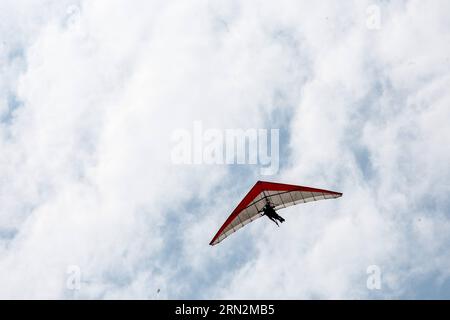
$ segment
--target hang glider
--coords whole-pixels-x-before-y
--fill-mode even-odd
[[[209,245],[216,245],[230,235],[251,222],[261,217],[261,212],[268,201],[273,205],[275,210],[285,208],[294,205],[320,200],[337,198],[342,196],[342,193],[308,187],[262,181],[258,181],[252,188],[230,215],[211,241]]]

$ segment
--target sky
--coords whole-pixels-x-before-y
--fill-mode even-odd
[[[94,1],[4,0],[0,1],[0,298],[24,299],[450,299],[450,90],[450,2],[445,0],[347,1],[204,1],[152,1],[98,0]],[[193,132],[195,123],[220,133],[226,130],[279,129],[279,170],[264,175],[260,164],[181,164],[171,161],[174,131]],[[287,220],[279,229],[267,219],[257,220],[212,248],[207,243],[253,184],[259,180],[297,184],[343,192],[342,198],[297,205],[278,212]],[[370,286],[375,275],[377,286]]]

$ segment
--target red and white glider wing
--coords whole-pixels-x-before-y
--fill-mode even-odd
[[[269,200],[271,204],[275,205],[275,210],[288,207],[294,205],[314,201],[326,199],[331,199],[341,197],[342,193],[319,189],[301,186],[261,181],[258,181],[243,199],[231,214],[219,230],[211,241],[209,245],[215,245],[219,243],[224,239],[244,226],[253,221],[261,217],[261,212],[266,203],[266,200]]]

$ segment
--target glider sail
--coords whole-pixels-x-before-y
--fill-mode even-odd
[[[308,187],[262,181],[258,181],[233,211],[211,241],[209,245],[215,245],[219,243],[227,237],[249,223],[261,217],[262,210],[268,200],[274,205],[276,210],[299,204],[320,200],[337,198],[342,196],[342,193]]]

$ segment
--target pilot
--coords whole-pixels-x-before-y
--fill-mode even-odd
[[[271,205],[269,201],[268,200],[265,206],[264,206],[262,215],[265,215],[276,224],[279,226],[277,222],[277,220],[281,222],[282,224],[285,220],[285,219],[278,215],[275,210],[274,208],[275,207]]]

